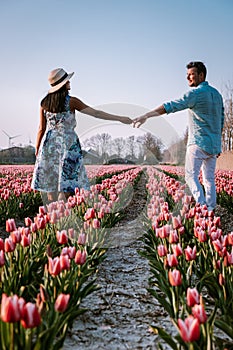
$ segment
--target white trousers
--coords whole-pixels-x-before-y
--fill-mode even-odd
[[[206,204],[209,211],[213,210],[216,205],[216,196],[215,177],[216,159],[216,155],[212,155],[204,151],[196,145],[191,145],[187,147],[186,155],[185,168],[185,179],[188,186],[196,202],[202,205]],[[204,191],[199,179],[200,170],[202,170],[203,183],[204,187]]]

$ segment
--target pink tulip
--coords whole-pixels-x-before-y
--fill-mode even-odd
[[[182,225],[182,223],[180,215],[176,216],[178,217],[172,217],[172,224],[174,229],[177,229],[181,227]]]
[[[174,267],[178,266],[178,261],[176,256],[174,255],[176,254],[168,254],[167,257],[167,263],[169,267]]]
[[[55,257],[53,260],[50,256],[48,259],[49,262],[48,267],[48,269],[49,273],[54,276],[58,275],[61,271],[60,260],[58,257]]]
[[[233,232],[232,232],[228,234],[228,239],[229,245],[232,245],[233,247]]]
[[[69,302],[70,296],[70,294],[65,294],[61,293],[57,298],[55,302],[55,303],[54,307],[56,311],[61,312],[67,311],[66,310]]]
[[[9,232],[15,231],[17,230],[16,226],[15,221],[14,219],[8,219],[6,222],[6,231]]]
[[[86,241],[86,234],[84,233],[80,233],[78,239],[77,243],[80,245],[85,245]]]
[[[172,230],[171,229],[169,236],[169,242],[170,244],[177,243],[179,240],[178,234],[176,229]]]
[[[227,259],[228,265],[233,265],[233,251],[230,253],[227,252]]]
[[[1,320],[4,322],[8,322],[12,323],[17,322],[20,320],[20,310],[18,301],[19,299],[17,295],[9,296],[9,297],[4,293],[2,294],[1,309]]]
[[[74,228],[69,228],[68,231],[68,236],[72,239],[74,239],[76,235],[76,230],[75,232]]]
[[[28,302],[28,303],[24,305],[22,309],[21,322],[22,326],[27,329],[30,328],[38,327],[40,325],[41,321],[41,317],[37,307],[36,304],[34,304],[30,302]]]
[[[224,278],[222,273],[220,273],[218,279],[219,284],[220,286],[224,286],[225,284],[225,278]]]
[[[33,222],[30,227],[31,231],[31,232],[35,233],[36,232],[38,228],[36,223]]]
[[[37,223],[36,221],[38,229],[44,229],[46,226],[46,221],[44,217],[42,218],[39,217],[37,220]]]
[[[158,253],[159,256],[162,257],[167,255],[167,248],[163,245],[158,245],[157,249]]]
[[[184,249],[185,255],[187,261],[195,260],[196,258],[196,246],[194,246],[193,250],[190,246],[186,246],[188,247]]]
[[[61,255],[69,255],[67,256],[71,259],[74,259],[76,253],[76,249],[75,246],[71,246],[73,247],[64,247],[62,250]]]
[[[169,270],[168,274],[168,278],[171,285],[174,286],[178,286],[182,284],[182,279],[180,271],[176,269],[172,269],[174,270]]]
[[[96,216],[95,210],[93,208],[89,208],[85,211],[87,212],[84,214],[84,219],[87,220],[95,218]]]
[[[200,296],[196,288],[188,288],[187,291],[187,305],[190,307],[194,306],[195,304],[199,304],[200,302]]]
[[[13,252],[15,249],[16,245],[13,241],[10,235],[9,237],[5,239],[5,241],[4,248],[5,252]]]
[[[190,315],[183,321],[182,319],[178,319],[178,324],[180,332],[181,338],[182,338],[184,342],[192,342],[197,341],[200,337],[200,325],[198,319],[197,319]]]
[[[173,252],[177,258],[178,257],[181,256],[183,253],[182,247],[181,247],[180,243],[176,244],[173,244],[172,247]]]
[[[192,314],[197,320],[198,318],[199,323],[202,324],[206,322],[207,321],[207,317],[204,306],[202,305],[197,305],[197,304],[193,306],[192,310]]]
[[[46,210],[45,206],[40,206],[39,209],[39,213],[43,215],[45,215],[47,211]]]
[[[56,233],[56,237],[59,244],[67,244],[68,242],[68,238],[67,231],[65,230],[61,230],[63,231],[57,231]]]
[[[20,242],[23,247],[25,247],[30,246],[31,242],[31,235],[25,236],[27,235],[23,235],[21,239],[21,242]]]
[[[1,237],[0,239],[0,251],[3,250],[4,250],[4,241]]]
[[[20,243],[21,239],[21,232],[18,230],[11,232],[10,236],[15,244]]]
[[[75,263],[79,265],[83,265],[86,261],[86,252],[84,251],[79,250],[76,252],[75,259]]]
[[[94,218],[92,222],[92,226],[94,229],[98,229],[101,225],[99,220],[96,218]]]
[[[199,241],[202,242],[206,242],[207,240],[207,235],[205,231],[201,230],[200,230],[197,235]]]
[[[23,220],[25,221],[25,225],[29,227],[31,226],[32,222],[32,220],[28,217],[27,217]]]
[[[60,265],[61,271],[65,270],[69,270],[70,268],[70,260],[68,255],[61,255],[60,258]]]
[[[4,266],[5,262],[5,255],[3,250],[0,250],[0,267]]]

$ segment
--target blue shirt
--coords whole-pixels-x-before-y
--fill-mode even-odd
[[[180,99],[164,103],[163,105],[167,114],[172,113],[186,109],[189,109],[189,120],[188,141],[188,145],[195,144],[205,151],[210,154],[217,154],[221,153],[221,137],[224,121],[224,109],[222,96],[217,90],[209,85],[206,80],[188,92]]]

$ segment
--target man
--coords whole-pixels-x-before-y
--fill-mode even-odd
[[[174,101],[167,102],[151,111],[139,117],[134,119],[134,127],[138,127],[145,123],[148,118],[159,116],[166,113],[174,113],[185,109],[189,109],[189,121],[188,140],[186,153],[185,170],[185,179],[196,202],[202,205],[206,204],[209,211],[215,210],[216,202],[215,173],[217,155],[221,154],[221,137],[224,121],[224,110],[222,97],[216,89],[210,86],[206,80],[207,71],[205,65],[201,62],[189,62],[186,67],[188,84],[192,89],[181,98]],[[205,193],[199,181],[200,169],[202,169],[203,181]]]

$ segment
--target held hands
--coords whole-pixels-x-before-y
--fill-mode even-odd
[[[127,117],[119,117],[119,121],[125,124],[132,124],[133,122],[133,120],[131,118]]]
[[[147,116],[143,115],[139,117],[138,117],[133,120],[133,127],[135,128],[139,128],[142,124],[146,122],[147,118]]]
[[[139,128],[143,123],[145,123],[148,118],[146,115],[143,115],[134,119],[132,119],[128,117],[119,117],[119,121],[125,124],[133,124],[131,125],[135,128]]]

